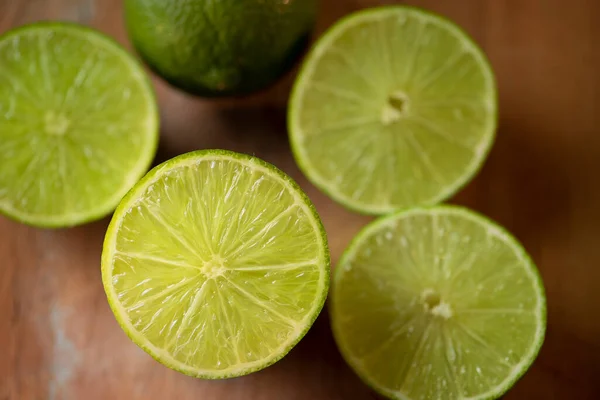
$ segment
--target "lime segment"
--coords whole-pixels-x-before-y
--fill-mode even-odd
[[[482,52],[466,34],[450,21],[414,8],[393,6],[376,8],[355,13],[343,19],[322,36],[308,56],[296,81],[290,102],[288,123],[292,147],[299,165],[310,180],[334,199],[348,207],[364,213],[382,214],[410,206],[435,204],[449,197],[475,175],[492,144],[496,126],[496,92],[493,74]]]
[[[156,167],[134,187],[118,207],[106,235],[102,260],[102,275],[107,297],[118,321],[132,340],[163,364],[189,375],[207,378],[221,378],[243,375],[263,368],[283,357],[308,330],[324,304],[329,282],[329,255],[322,225],[310,201],[291,179],[271,165],[252,157],[230,152],[212,150],[185,154]]]
[[[66,226],[78,224],[104,216],[114,209],[122,197],[146,171],[154,155],[158,137],[157,109],[151,87],[141,67],[118,45],[98,32],[77,25],[40,23],[10,31],[0,38],[0,212],[29,224],[45,226]]]
[[[345,359],[364,380],[378,391],[393,399],[492,399],[501,396],[526,371],[537,355],[544,338],[546,313],[543,284],[533,263],[515,239],[494,223],[466,209],[446,206],[427,209],[414,209],[390,215],[372,223],[363,230],[344,253],[334,274],[331,313],[334,336]]]

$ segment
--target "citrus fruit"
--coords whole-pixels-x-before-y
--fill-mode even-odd
[[[105,216],[114,209],[122,197],[147,170],[154,156],[158,139],[158,113],[152,89],[141,67],[119,45],[98,32],[76,25],[60,23],[36,23],[7,32],[0,39],[0,212],[28,224],[51,227],[76,225]]]
[[[135,47],[151,68],[173,85],[198,95],[209,96],[242,95],[250,93],[270,85],[290,68],[304,49],[315,21],[318,0],[224,0],[218,1],[196,0],[125,0],[125,17],[128,30]]]
[[[227,151],[207,150],[181,155],[154,168],[132,189],[117,208],[107,232],[102,257],[102,278],[109,303],[119,323],[133,341],[164,365],[189,375],[204,378],[223,378],[243,375],[263,368],[279,360],[304,336],[323,306],[329,286],[329,254],[322,224],[312,204],[292,179],[271,165],[256,158]]]
[[[497,120],[496,89],[492,71],[480,49],[462,30],[448,20],[418,9],[399,6],[388,6],[361,11],[344,18],[322,36],[307,57],[297,78],[291,97],[288,121],[291,145],[297,162],[307,177],[324,192],[347,207],[366,214],[383,214],[411,206],[436,204],[448,198],[473,177],[483,162],[493,141]]]
[[[432,208],[418,208],[389,215],[371,223],[358,235],[344,253],[334,273],[330,310],[334,335],[341,353],[358,375],[379,392],[393,399],[494,399],[504,393],[529,368],[540,348],[545,334],[546,306],[543,285],[537,270],[521,245],[501,227],[471,211],[453,206],[439,206]]]

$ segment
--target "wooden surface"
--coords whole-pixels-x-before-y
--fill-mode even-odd
[[[514,232],[537,262],[545,282],[548,298],[548,330],[545,344],[535,365],[505,398],[510,399],[600,399],[600,243],[600,186],[597,174],[600,170],[600,44],[600,3],[592,0],[430,0],[409,2],[444,14],[462,25],[484,47],[498,76],[500,99],[500,126],[496,144],[481,174],[451,202],[467,205],[492,217]],[[164,368],[130,342],[117,325],[106,302],[100,279],[100,251],[108,219],[69,230],[39,230],[0,217],[0,400],[59,399],[261,399],[376,399],[375,395],[358,381],[336,352],[325,311],[305,339],[281,362],[257,374],[228,381],[210,382],[189,378]],[[187,96],[154,79],[161,105],[162,139],[157,162],[194,149],[219,147],[255,154],[279,166],[300,182],[317,205],[328,231],[334,262],[348,241],[368,219],[343,210],[309,184],[296,167],[288,149],[285,125],[286,100],[294,72],[272,89],[247,99],[213,102]],[[121,0],[0,0],[0,33],[14,26],[42,19],[75,20],[96,27],[129,46],[122,24]],[[370,0],[323,0],[317,32],[321,32],[344,14],[363,7],[395,2]]]

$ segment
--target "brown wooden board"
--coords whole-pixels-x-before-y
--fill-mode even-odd
[[[417,0],[408,2],[448,16],[466,29],[487,52],[499,81],[500,121],[496,143],[480,175],[451,201],[474,208],[506,226],[523,242],[541,270],[548,296],[548,329],[546,342],[535,365],[505,398],[510,399],[600,399],[600,183],[600,2],[589,0]],[[358,380],[341,359],[332,340],[326,310],[304,340],[281,362],[257,374],[226,381],[206,381],[189,378],[163,367],[128,340],[115,321],[105,299],[100,277],[100,252],[108,218],[78,228],[61,230],[34,229],[0,217],[0,400],[61,399],[181,399],[216,400],[373,399],[378,398]],[[269,90],[246,99],[210,101],[185,95],[154,78],[161,109],[161,142],[157,162],[194,149],[222,148],[255,154],[282,168],[300,183],[317,206],[327,228],[334,263],[353,235],[370,219],[344,210],[309,184],[294,163],[287,143],[285,120],[286,102],[295,70]],[[123,26],[121,0],[0,0],[0,33],[31,21],[54,19],[78,21],[100,29],[130,48]],[[370,0],[322,0],[317,34],[343,15],[360,8],[399,2]]]

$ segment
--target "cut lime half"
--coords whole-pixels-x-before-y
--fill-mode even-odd
[[[323,307],[329,284],[329,254],[323,226],[310,201],[293,180],[273,166],[253,157],[221,150],[206,150],[181,155],[154,168],[134,187],[117,208],[107,232],[102,257],[102,277],[109,303],[120,325],[133,341],[164,365],[191,376],[214,379],[238,376],[262,369],[283,357],[305,334]]]
[[[303,171],[312,182],[335,200],[352,209],[368,214],[382,214],[411,206],[436,204],[448,198],[473,177],[482,164],[492,144],[496,128],[497,112],[496,88],[492,71],[481,50],[460,28],[446,19],[415,8],[396,6],[388,6],[361,11],[342,19],[323,35],[306,58],[291,95],[288,120],[290,139],[295,158]]]
[[[100,33],[78,25],[62,23],[38,23],[9,31],[0,38],[0,213],[29,224],[52,227],[71,226],[102,217],[114,209],[122,197],[147,170],[154,156],[158,139],[158,112],[152,88],[141,66],[120,46]]]
[[[509,389],[533,362],[543,342],[546,324],[546,304],[542,281],[532,261],[518,242],[498,225],[471,211],[453,206],[440,206],[435,208],[413,209],[384,217],[368,225],[355,239],[344,253],[334,273],[330,310],[334,335],[342,355],[360,377],[377,391],[393,399],[407,400],[462,399],[496,399]]]

